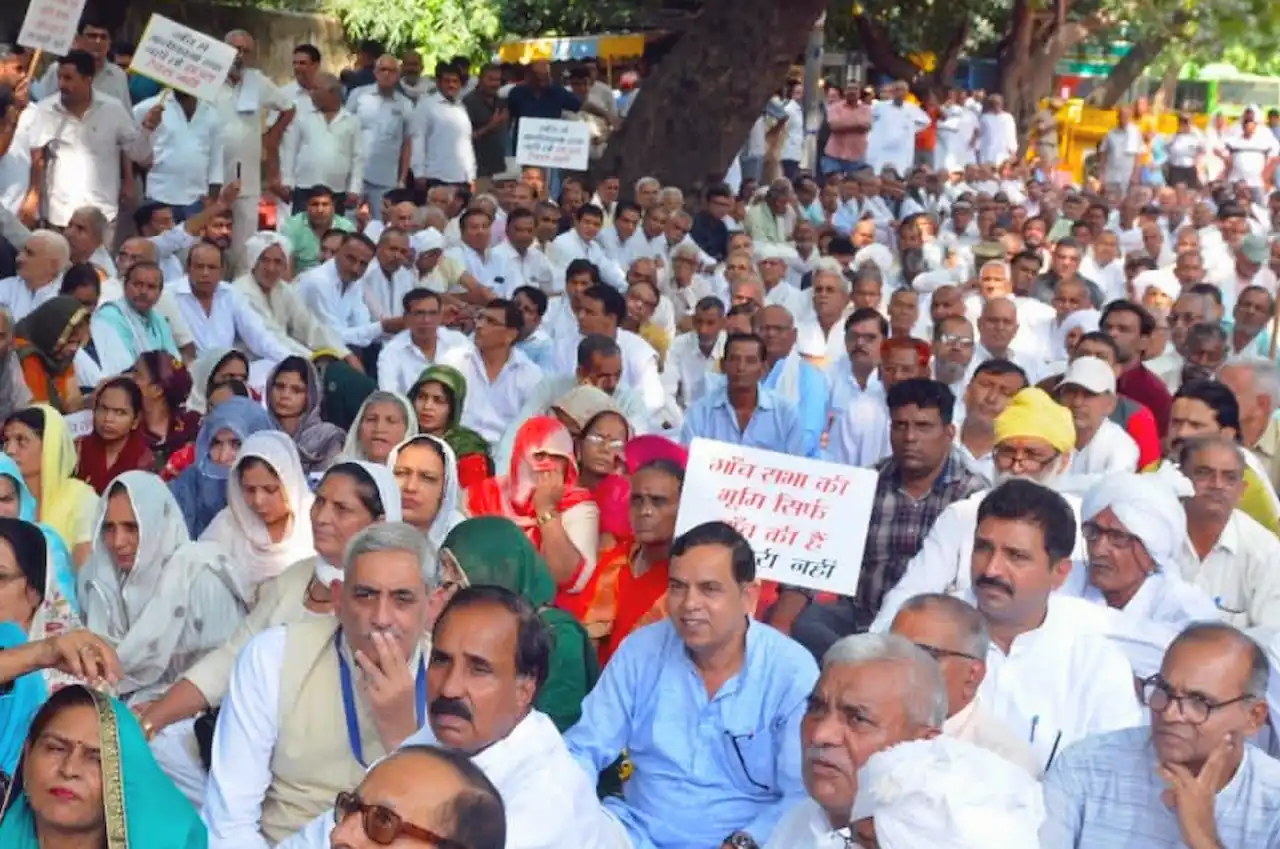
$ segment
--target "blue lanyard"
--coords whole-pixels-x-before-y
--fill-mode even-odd
[[[340,650],[342,633],[340,628],[335,635],[334,643],[338,661],[345,717],[349,742],[353,754],[360,766],[367,770],[368,766],[363,755],[363,749],[358,722],[358,717],[350,668]],[[420,661],[416,682],[416,703],[417,723],[420,728],[424,724],[426,697],[425,663]]]

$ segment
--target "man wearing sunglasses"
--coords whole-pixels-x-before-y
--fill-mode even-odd
[[[503,802],[498,790],[466,754],[433,746],[413,745],[402,748],[372,768],[355,791],[339,793],[336,801],[337,823],[330,837],[332,849],[367,849],[397,845],[402,838],[439,849],[504,849],[507,840]]]
[[[1042,849],[1118,849],[1137,845],[1149,849],[1218,849],[1222,847],[1270,847],[1280,845],[1280,764],[1246,741],[1267,724],[1268,654],[1250,637],[1226,624],[1202,622],[1182,630],[1165,653],[1159,672],[1142,681],[1142,696],[1150,715],[1150,725],[1095,736],[1066,749],[1048,772],[1044,786],[1046,817],[1040,836]]]

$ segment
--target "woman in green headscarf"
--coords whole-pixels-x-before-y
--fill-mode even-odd
[[[418,416],[419,433],[440,437],[452,448],[457,458],[459,484],[465,490],[473,484],[492,476],[493,470],[489,444],[480,434],[461,425],[467,391],[466,378],[455,368],[444,365],[434,365],[425,369],[407,394]]]
[[[38,307],[14,326],[14,349],[20,361],[24,379],[35,402],[46,403],[62,414],[77,412],[84,405],[74,367],[74,359],[81,347],[89,341],[89,312],[75,297],[57,296]]]
[[[535,707],[550,717],[562,733],[574,725],[580,717],[582,702],[600,675],[596,653],[584,628],[572,615],[552,606],[556,586],[544,560],[517,525],[504,517],[486,516],[461,521],[445,538],[441,553],[442,561],[463,574],[466,585],[500,586],[521,596],[536,609],[553,637],[554,644],[548,677],[538,696]]]

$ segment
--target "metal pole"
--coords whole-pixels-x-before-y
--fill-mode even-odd
[[[802,105],[805,118],[805,143],[802,155],[802,165],[815,174],[819,172],[820,153],[817,149],[817,140],[822,124],[821,100],[818,90],[818,81],[821,76],[825,34],[825,20],[826,16],[825,11],[815,22],[810,34],[806,49],[803,82],[803,98]]]

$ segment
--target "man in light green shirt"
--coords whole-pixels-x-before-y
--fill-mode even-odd
[[[329,188],[318,186],[310,189],[305,210],[292,215],[280,230],[288,240],[292,249],[295,276],[300,274],[320,264],[320,242],[326,232],[333,230],[353,233],[356,228],[350,219],[336,215],[333,194]]]

